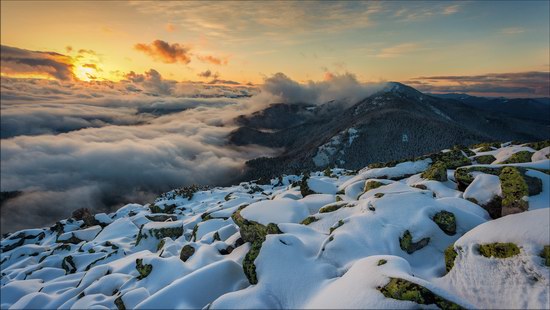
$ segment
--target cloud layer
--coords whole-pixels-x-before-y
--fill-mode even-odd
[[[60,80],[70,80],[74,79],[73,68],[72,61],[70,57],[61,54],[50,52],[33,51],[2,45],[0,47],[2,72],[4,73],[18,75],[32,75],[52,78]]]

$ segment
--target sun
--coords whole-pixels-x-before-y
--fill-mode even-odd
[[[77,65],[73,71],[74,74],[79,80],[84,81],[89,81],[96,80],[97,78],[97,69],[91,66],[87,65]]]

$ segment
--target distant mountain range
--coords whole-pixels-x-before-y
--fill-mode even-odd
[[[550,138],[550,102],[545,99],[513,99],[476,97],[460,94],[428,95],[401,83],[390,82],[383,89],[351,106],[334,101],[319,105],[304,103],[277,103],[251,115],[237,117],[236,122],[241,126],[230,134],[229,142],[236,145],[259,145],[284,148],[284,152],[277,157],[271,158],[262,157],[247,162],[242,180],[276,177],[282,173],[297,173],[301,171],[335,166],[350,169],[357,169],[373,162],[383,162],[422,155],[459,144],[466,145],[484,141],[536,141]]]

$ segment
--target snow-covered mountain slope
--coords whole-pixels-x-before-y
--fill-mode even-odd
[[[458,147],[408,161],[374,164],[359,171],[335,169],[303,175],[284,175],[265,185],[247,182],[231,187],[209,189],[196,187],[177,189],[163,195],[148,205],[128,204],[114,213],[92,215],[83,209],[50,228],[24,230],[4,236],[1,242],[1,309],[42,308],[116,308],[120,309],[181,308],[435,308],[550,308],[550,142],[520,145],[487,143],[470,148]]]

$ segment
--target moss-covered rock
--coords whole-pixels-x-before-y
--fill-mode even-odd
[[[365,183],[364,192],[368,192],[370,190],[378,188],[385,185],[384,183],[378,181],[372,180],[370,180]]]
[[[136,269],[139,273],[139,276],[136,278],[139,280],[146,278],[152,271],[153,267],[151,264],[143,264],[143,259],[136,259]]]
[[[249,281],[249,283],[253,285],[258,283],[258,280],[256,272],[255,260],[259,254],[262,246],[262,241],[257,241],[252,243],[249,251],[244,258],[242,263],[244,272],[246,276]]]
[[[333,175],[332,170],[330,167],[327,167],[323,172],[324,176],[329,177],[334,177],[334,173]]]
[[[383,259],[381,259],[377,262],[377,266],[379,266],[383,265],[387,263],[387,260]]]
[[[69,256],[64,257],[62,261],[61,266],[66,272],[67,274],[71,274],[76,272],[77,269],[75,264],[71,255],[67,255]]]
[[[163,206],[162,208],[159,206],[155,204],[151,204],[149,207],[151,213],[160,213],[173,214],[177,206],[175,204],[167,205]]]
[[[378,290],[387,298],[414,302],[418,304],[429,305],[435,304],[437,306],[442,309],[463,309],[462,307],[435,294],[431,291],[422,286],[403,279],[395,278],[390,278],[390,281],[383,287]]]
[[[446,165],[442,162],[438,161],[433,164],[425,171],[421,174],[421,177],[425,179],[438,181],[442,182],[447,181],[447,170]]]
[[[469,156],[474,156],[476,155],[475,152],[471,151],[470,149],[465,146],[461,145],[456,145],[452,147],[452,150],[456,150],[464,152],[465,155],[471,157]]]
[[[499,142],[484,142],[486,143],[481,143],[475,144],[470,146],[471,149],[479,149],[478,152],[486,152],[491,151],[495,149],[497,149],[501,147],[501,143]]]
[[[519,170],[514,167],[504,167],[499,176],[502,192],[503,199],[502,200],[502,216],[522,212],[528,210],[529,204],[523,197],[528,197],[529,193],[528,187]]]
[[[520,250],[516,244],[512,243],[491,243],[489,244],[483,244],[478,246],[479,253],[483,256],[488,257],[503,258],[507,258],[515,256],[519,254]]]
[[[123,296],[121,296],[117,297],[114,301],[115,305],[116,306],[118,310],[126,310],[126,308],[123,302],[122,297]]]
[[[414,188],[420,189],[422,190],[426,190],[428,189],[426,185],[422,184],[415,184],[411,186]]]
[[[454,266],[454,263],[456,258],[458,254],[454,248],[454,246],[452,243],[450,246],[445,249],[444,253],[446,270],[447,274]]]
[[[439,227],[440,229],[448,235],[455,235],[456,233],[456,220],[455,215],[451,212],[445,211],[443,210],[437,213],[436,213],[432,219]]]
[[[528,162],[531,162],[531,158],[533,154],[533,152],[525,151],[519,151],[510,156],[509,158],[499,163],[502,164],[522,163]]]
[[[475,166],[473,167],[461,167],[456,169],[454,175],[459,191],[463,191],[473,182],[474,178],[472,175],[472,172],[479,172],[499,176],[500,172],[501,172],[502,168],[498,167],[481,167]]]
[[[173,215],[160,214],[157,214],[153,215],[145,215],[145,217],[151,221],[158,222],[165,222],[169,220],[173,221],[177,220],[177,216]]]
[[[338,202],[340,203],[335,203],[327,205],[323,207],[319,210],[319,213],[326,213],[333,212],[341,208],[345,207],[349,207],[353,206],[346,203]]]
[[[550,140],[543,140],[545,141],[534,142],[526,144],[526,146],[531,148],[537,150],[537,151],[550,146]]]
[[[382,198],[384,195],[384,193],[375,193],[374,197],[377,198]]]
[[[540,255],[544,260],[544,262],[545,266],[550,267],[550,245],[546,245],[541,252]]]
[[[319,220],[319,219],[313,216],[310,216],[308,217],[301,222],[301,224],[306,225],[308,225]]]
[[[446,169],[454,169],[463,166],[471,164],[471,160],[463,154],[461,150],[455,150],[457,149],[446,152],[442,152],[430,155],[432,162],[439,162],[443,163]]]
[[[411,254],[418,250],[419,250],[426,246],[429,242],[430,238],[424,238],[420,240],[417,242],[413,242],[413,238],[409,230],[406,230],[402,237],[398,239],[400,244],[401,249],[409,254]]]
[[[157,247],[157,252],[161,250],[164,247],[165,243],[165,239],[161,239],[158,244]]]
[[[180,252],[180,259],[184,262],[186,262],[195,252],[195,248],[192,246],[188,244],[183,247],[182,248]]]
[[[493,155],[482,155],[474,157],[474,160],[479,164],[489,164],[493,163],[496,159]]]
[[[343,201],[342,197],[338,195],[336,196],[335,197],[335,201],[338,202]]]
[[[309,173],[306,173],[302,178],[299,184],[302,197],[305,197],[312,194],[315,194],[315,192],[310,189],[308,184],[308,180],[310,176]]]
[[[343,220],[339,220],[336,225],[335,225],[329,229],[329,234],[332,234],[333,231],[340,227],[344,225],[344,221]]]

